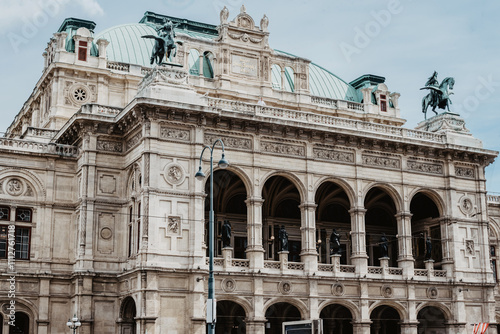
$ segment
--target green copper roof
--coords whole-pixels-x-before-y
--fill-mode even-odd
[[[154,45],[154,39],[140,38],[144,35],[157,35],[156,30],[147,24],[137,23],[132,24],[126,24],[112,27],[103,31],[96,36],[96,40],[102,38],[110,42],[106,51],[108,60],[125,63],[135,64],[143,66],[150,66],[150,61],[151,51]]]

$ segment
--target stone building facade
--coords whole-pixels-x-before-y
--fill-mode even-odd
[[[112,27],[94,36],[94,22],[67,18],[46,46],[44,71],[34,90],[0,142],[0,225],[1,311],[4,321],[0,333],[13,333],[9,325],[9,307],[14,299],[17,331],[31,334],[64,333],[67,319],[76,314],[82,323],[79,333],[204,333],[207,295],[207,234],[209,182],[195,180],[203,147],[221,139],[230,165],[226,170],[214,166],[215,256],[215,294],[218,302],[216,333],[280,333],[283,321],[322,319],[324,333],[468,333],[475,322],[490,322],[489,332],[496,332],[497,285],[500,226],[500,199],[487,195],[484,169],[497,156],[469,133],[461,116],[445,112],[419,124],[416,130],[404,128],[396,92],[390,92],[383,77],[368,74],[348,83],[306,59],[270,48],[267,16],[257,26],[243,6],[231,22],[223,10],[219,27],[147,12],[139,23]],[[166,17],[176,23],[177,54],[170,65],[154,66],[148,64],[153,41],[140,36],[154,34]],[[228,220],[232,228],[229,247],[222,247],[221,224]],[[9,262],[9,235],[16,236],[14,261]],[[287,231],[288,250],[281,249],[280,229]],[[15,298],[8,298],[11,276],[15,279]],[[209,176],[209,159],[201,159],[202,170]],[[214,160],[219,160],[222,146],[214,145]]]

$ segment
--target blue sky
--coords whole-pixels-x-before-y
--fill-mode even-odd
[[[0,131],[5,131],[31,92],[42,71],[43,63],[42,54],[50,38],[67,16],[92,20],[97,23],[96,33],[114,25],[139,21],[145,11],[149,11],[214,24],[219,24],[219,12],[224,5],[230,10],[230,20],[238,13],[243,3],[258,25],[264,13],[269,17],[270,46],[309,59],[336,74],[348,82],[366,73],[384,76],[389,89],[400,93],[401,116],[407,120],[405,127],[412,128],[423,119],[420,105],[424,92],[419,90],[435,69],[439,73],[438,80],[451,76],[456,79],[452,109],[463,117],[472,134],[483,141],[485,148],[500,151],[500,114],[497,110],[500,103],[500,45],[498,33],[498,15],[500,11],[500,2],[492,0],[471,1],[459,0],[452,1],[370,0],[274,0],[245,2],[240,0],[160,0],[156,1],[56,0],[1,0],[0,5],[0,56],[1,64],[0,97],[2,104]],[[500,163],[496,162],[487,168],[486,173],[488,192],[500,194]]]

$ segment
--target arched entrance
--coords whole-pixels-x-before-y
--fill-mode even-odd
[[[336,304],[326,306],[320,313],[320,318],[323,319],[323,324],[324,334],[353,334],[352,315],[349,309],[344,306]]]
[[[134,299],[131,297],[126,297],[122,302],[120,318],[121,318],[121,327],[120,334],[136,334],[136,323],[134,318],[136,317],[136,305]]]
[[[223,247],[222,238],[222,224],[227,220],[231,226],[231,236],[230,245],[233,249],[233,258],[246,259],[247,235],[247,207],[245,202],[247,198],[247,194],[245,186],[240,177],[234,173],[228,170],[216,170],[214,174],[213,194],[214,198],[214,234],[216,239],[214,253],[217,256],[221,256]],[[208,196],[205,202],[205,211],[206,231],[208,231],[208,227],[210,204]],[[210,177],[205,185],[205,194],[210,194]],[[205,233],[205,241],[207,242],[209,233]]]
[[[399,313],[395,309],[391,307],[386,305],[382,305],[374,309],[371,314],[371,319],[372,323],[370,327],[370,334],[401,334],[400,319]]]
[[[15,326],[9,326],[9,334],[29,334],[29,325],[30,321],[29,317],[26,313],[22,312],[16,312],[15,315]]]
[[[246,334],[246,326],[245,321],[246,315],[243,307],[236,303],[231,301],[217,301],[217,319],[215,331],[216,334]]]
[[[432,333],[435,334],[446,334],[446,319],[444,314],[439,308],[429,306],[425,307],[418,312],[417,319],[419,321],[418,328],[418,334]]]
[[[301,315],[299,309],[293,305],[285,302],[282,302],[273,304],[266,310],[265,317],[267,321],[265,327],[265,334],[282,334],[282,326],[283,322],[294,321],[301,320]]]
[[[415,268],[425,268],[425,261],[431,259],[435,261],[434,266],[436,269],[440,269],[442,260],[441,240],[440,214],[437,206],[433,200],[424,193],[420,192],[413,197],[410,204],[410,210],[412,214],[411,225],[413,240],[413,253],[415,260]]]
[[[300,195],[298,190],[294,184],[288,179],[282,176],[272,176],[265,184],[263,188],[262,197],[264,200],[262,211],[263,217],[263,234],[264,240],[267,240],[267,245],[264,245],[266,252],[266,259],[273,260],[279,260],[280,245],[279,238],[279,231],[283,226],[288,234],[288,260],[292,262],[301,262],[300,256],[302,244],[301,241],[301,213],[299,208],[300,202]]]
[[[365,198],[364,204],[366,211],[365,217],[366,235],[366,250],[369,257],[369,266],[380,266],[379,259],[383,257],[389,257],[389,266],[393,267],[397,267],[398,249],[398,241],[396,237],[398,233],[397,229],[396,214],[396,207],[394,202],[390,195],[383,188],[375,187],[368,192]],[[387,245],[385,250],[382,249],[383,242]]]
[[[336,184],[332,182],[325,182],[319,187],[315,197],[315,203],[317,204],[316,213],[316,234],[318,257],[318,262],[323,263],[330,263],[331,250],[339,246],[332,247],[332,234],[334,230],[340,237],[340,250],[335,249],[341,256],[340,260],[341,264],[350,264],[350,242],[349,238],[351,229],[351,218],[348,211],[351,207],[348,196],[344,190]]]

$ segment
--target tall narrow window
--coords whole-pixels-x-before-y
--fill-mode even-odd
[[[274,64],[271,67],[272,84],[272,88],[277,90],[281,90],[282,88],[281,69],[280,65]]]
[[[294,92],[294,87],[295,89],[294,82],[294,70],[290,67],[286,66],[288,67],[285,67],[284,76],[285,74],[284,86],[284,90],[290,92]]]
[[[28,227],[16,227],[15,232],[15,255],[16,259],[23,259],[28,260],[29,258],[30,244],[30,228]]]
[[[387,102],[386,95],[382,95],[381,93],[380,98],[380,110],[384,112],[388,111],[387,110]]]
[[[141,230],[141,222],[142,218],[141,213],[141,203],[138,203],[138,208],[137,217],[138,215],[137,224],[137,243],[136,248],[137,246],[137,252],[138,252],[140,248]]]
[[[8,226],[4,225],[0,225],[0,258],[6,258],[7,256],[7,234]]]
[[[199,51],[195,49],[191,49],[189,52],[188,61],[189,74],[194,75],[199,75],[200,73],[200,55]]]
[[[211,52],[206,51],[205,53],[204,51],[203,64],[203,76],[206,78],[214,78],[213,63],[214,56],[213,55]]]
[[[78,46],[78,60],[82,61],[86,61],[87,59],[87,52],[88,42],[86,41],[79,41]]]

